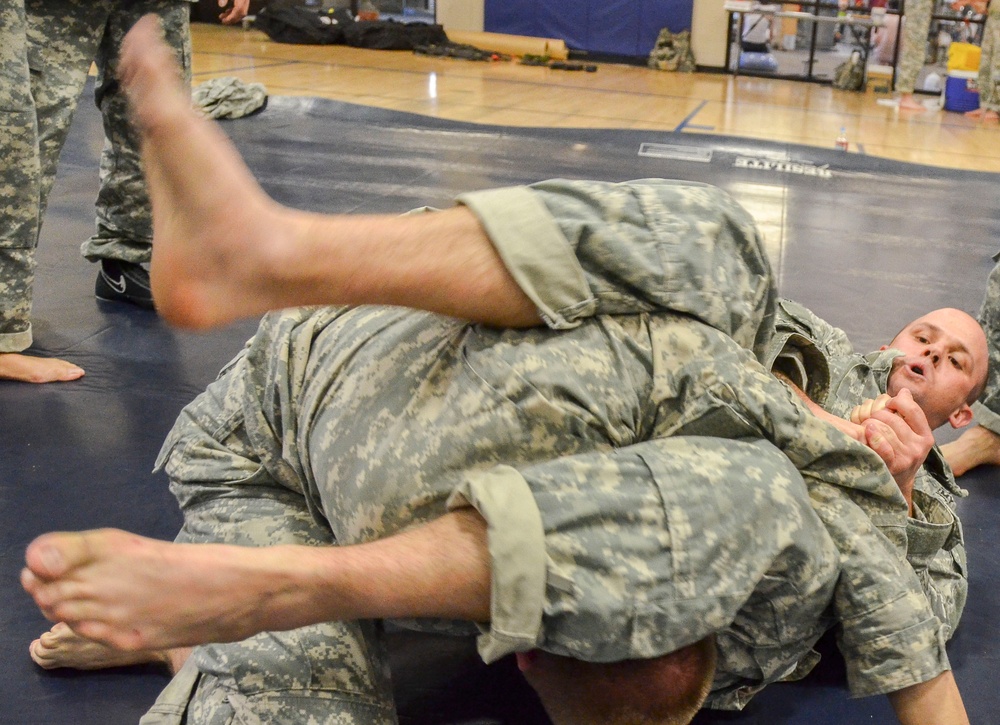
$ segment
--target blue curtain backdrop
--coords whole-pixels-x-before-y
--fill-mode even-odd
[[[646,56],[652,49],[660,29],[666,27],[675,32],[691,28],[693,0],[548,0],[484,0],[485,30],[491,32],[563,39],[570,49],[629,56]]]

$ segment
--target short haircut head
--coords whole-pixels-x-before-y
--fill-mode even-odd
[[[714,637],[709,637],[658,658],[629,660],[610,663],[590,663],[541,651],[524,671],[525,677],[538,693],[554,725],[687,725],[699,710],[709,692],[715,671],[716,657]]]

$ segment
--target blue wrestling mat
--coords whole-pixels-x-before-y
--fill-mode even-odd
[[[704,135],[623,130],[523,129],[460,124],[322,100],[273,98],[264,114],[224,125],[267,190],[284,204],[330,212],[401,212],[422,205],[447,206],[458,192],[561,176],[615,180],[656,176],[716,183],[731,192],[760,221],[783,292],[845,329],[859,348],[874,349],[920,313],[945,305],[977,311],[1000,236],[999,175],[949,171],[880,160],[852,153]],[[28,642],[49,626],[17,583],[24,547],[40,532],[111,526],[171,540],[181,521],[163,475],[150,472],[160,444],[181,407],[203,389],[256,328],[252,321],[201,336],[169,329],[151,312],[93,300],[96,266],[83,262],[77,248],[92,233],[101,132],[99,119],[87,94],[78,114],[43,228],[35,303],[35,352],[62,356],[88,370],[79,382],[41,386],[0,382],[0,582],[0,722],[15,725],[116,725],[136,722],[168,679],[153,666],[96,672],[40,671],[27,656]],[[468,641],[395,633],[391,638],[400,722],[533,725],[548,722],[510,660],[485,668]],[[962,625],[950,645],[951,658],[973,723],[998,722],[1000,627],[1000,472],[983,470],[961,479],[972,495],[960,504],[969,548],[970,594]],[[823,662],[805,681],[771,686],[742,713],[701,713],[696,723],[827,724],[895,722],[885,697],[848,700],[842,665],[830,641],[823,641]]]

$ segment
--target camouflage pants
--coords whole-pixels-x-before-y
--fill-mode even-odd
[[[124,101],[111,74],[117,62],[117,48],[125,29],[146,12],[156,12],[166,19],[171,41],[186,60],[189,56],[187,4],[171,0],[119,3],[106,0],[17,0],[0,6],[0,146],[6,159],[0,174],[0,348],[0,352],[19,352],[29,347],[33,339],[30,321],[37,240],[60,155],[92,61],[97,58],[104,70],[98,82],[100,102],[114,121],[106,127],[110,141],[102,163],[102,196],[109,201],[99,203],[99,216],[137,218],[144,246],[150,239],[148,201],[142,187],[135,142],[125,127]],[[129,257],[139,261],[148,257],[148,250]],[[127,210],[101,212],[101,208]]]
[[[979,401],[973,405],[977,423],[1000,435],[1000,261],[989,274],[986,292],[979,314],[979,320],[983,327],[987,337],[989,356],[989,375],[986,387]]]
[[[896,77],[896,90],[902,93],[913,93],[918,76],[926,61],[926,49],[932,10],[933,0],[906,0],[903,19],[903,36]]]
[[[632,390],[622,379],[651,366],[651,359],[623,361],[620,348],[602,349],[607,322],[592,321],[570,331],[495,332],[424,314],[379,308],[288,313],[268,316],[250,347],[180,416],[160,455],[186,520],[177,541],[263,546],[281,544],[329,546],[374,540],[444,514],[458,490],[493,522],[478,485],[516,470],[504,492],[525,484],[541,518],[537,556],[557,569],[543,579],[545,620],[522,631],[502,620],[502,613],[523,606],[521,595],[492,608],[497,639],[525,650],[543,641],[545,648],[594,660],[663,654],[727,626],[749,599],[764,611],[779,604],[792,621],[772,628],[773,614],[754,619],[775,653],[800,652],[815,641],[838,569],[836,551],[810,504],[802,479],[784,455],[768,443],[679,436],[610,450],[609,438],[619,425],[617,413],[584,427],[562,410],[586,394],[617,411],[617,400],[604,386]],[[178,724],[184,711],[189,723],[306,722],[364,725],[396,722],[380,624],[373,621],[328,623],[286,632],[260,634],[241,643],[201,646],[142,722]],[[565,400],[523,400],[551,377],[567,392]],[[532,540],[532,527],[506,526],[512,540]],[[434,631],[469,632],[467,624],[435,623]],[[774,588],[759,602],[753,592],[762,577]],[[503,533],[491,533],[491,552],[503,546]],[[496,583],[505,577],[494,567],[494,596],[503,598]],[[517,506],[504,500],[505,521]],[[615,587],[601,573],[614,571]]]
[[[0,352],[20,352],[33,342],[30,321],[35,262],[34,257],[40,226],[54,179],[58,160],[98,42],[100,24],[115,3],[86,0],[17,0],[0,4],[0,149],[5,156],[0,176],[0,322]]]
[[[995,9],[991,7],[984,27],[981,48],[982,53],[979,67],[978,82],[980,108],[992,111],[1000,111],[1000,92],[997,87],[1000,82],[1000,6]]]
[[[94,58],[98,72],[95,88],[95,101],[102,114],[105,137],[100,166],[100,187],[96,204],[96,233],[81,245],[81,254],[90,261],[107,258],[139,263],[148,262],[151,254],[152,230],[151,210],[141,167],[138,139],[128,119],[127,101],[117,79],[120,46],[124,36],[139,18],[150,12],[159,16],[167,44],[174,50],[186,82],[190,82],[191,64],[191,45],[189,19],[190,3],[183,0],[132,0],[119,3],[107,15],[103,26],[100,45]]]

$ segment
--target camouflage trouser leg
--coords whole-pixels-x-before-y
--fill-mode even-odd
[[[0,5],[0,149],[5,154],[0,180],[0,352],[22,351],[31,344],[30,316],[34,275],[34,250],[59,157],[98,42],[101,26],[111,4],[110,0],[20,0]]]
[[[0,5],[0,146],[5,158],[0,177],[0,352],[18,352],[27,348],[32,342],[30,320],[34,266],[34,253],[38,232],[38,206],[40,173],[37,145],[37,127],[29,80],[24,3],[17,1]]]
[[[191,48],[189,17],[190,3],[177,0],[138,0],[120,4],[109,16],[101,45],[95,58],[98,68],[95,101],[102,114],[105,136],[100,169],[100,188],[96,204],[96,233],[81,246],[81,253],[90,261],[106,258],[138,263],[148,262],[151,254],[152,232],[151,209],[141,166],[138,137],[128,120],[127,99],[117,80],[120,45],[127,31],[144,15],[154,13],[160,18],[167,44],[174,49],[186,81],[190,82]]]
[[[985,110],[1000,111],[1000,95],[997,85],[1000,80],[1000,11],[991,11],[988,16],[984,28],[981,48],[982,54],[979,69],[978,80],[980,107]]]
[[[926,50],[933,0],[906,0],[903,21],[903,37],[896,78],[896,90],[902,93],[910,93],[914,91],[917,78],[926,60]]]
[[[378,725],[396,722],[380,623],[371,621],[327,623],[285,632],[262,633],[242,642],[200,646],[143,721],[147,723],[179,723],[186,708],[188,723],[327,723],[339,725]],[[185,523],[176,540],[183,542],[217,542],[246,546],[293,545],[336,546],[330,529],[315,520],[294,483],[280,483],[263,467],[246,431],[242,409],[248,393],[243,359],[182,412],[163,449],[172,488],[184,512]]]
[[[989,376],[985,390],[979,401],[973,407],[977,423],[1000,435],[1000,260],[988,277],[986,292],[979,315],[979,320],[983,327],[987,337],[990,360]]]

